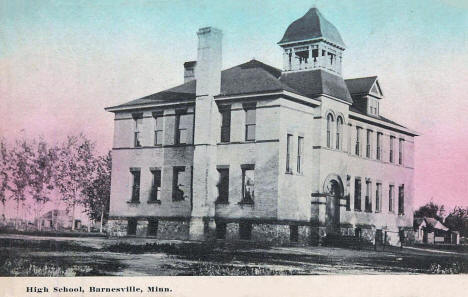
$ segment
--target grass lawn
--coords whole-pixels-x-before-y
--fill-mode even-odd
[[[0,276],[87,276],[110,275],[132,276],[141,275],[297,275],[320,274],[404,274],[437,273],[468,273],[468,254],[453,252],[440,253],[421,249],[406,249],[392,248],[383,252],[327,247],[274,247],[219,244],[214,245],[192,242],[170,241],[159,241],[129,238],[125,239],[44,237],[1,234],[0,239]]]

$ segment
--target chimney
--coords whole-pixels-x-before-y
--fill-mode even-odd
[[[220,94],[221,82],[222,54],[222,34],[221,30],[211,27],[205,27],[200,29],[197,33],[199,39],[198,46],[197,71],[196,80],[197,78],[196,96],[214,96]]]
[[[196,61],[189,61],[184,63],[184,83],[185,83],[194,79],[195,79],[195,75]]]
[[[215,233],[215,202],[218,195],[217,189],[218,173],[216,166],[217,154],[216,145],[219,134],[220,118],[219,111],[213,96],[220,94],[221,86],[221,78],[222,56],[221,47],[222,31],[211,27],[200,28],[197,34],[199,39],[198,48],[198,55],[196,65],[196,92],[194,134],[193,178],[192,197],[192,209],[189,233],[191,239],[196,240],[201,240],[212,238]]]

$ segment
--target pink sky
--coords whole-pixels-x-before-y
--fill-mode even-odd
[[[0,54],[0,134],[10,139],[23,135],[28,136],[42,135],[51,140],[62,140],[66,134],[84,132],[97,143],[99,151],[104,152],[112,147],[113,115],[104,111],[104,107],[115,105],[176,85],[183,81],[182,63],[196,57],[196,30],[204,25],[214,25],[224,30],[224,69],[247,61],[253,58],[281,68],[281,51],[276,44],[289,23],[304,14],[311,4],[307,1],[285,13],[280,4],[270,3],[261,8],[246,2],[244,7],[231,4],[230,10],[219,4],[205,1],[192,8],[163,3],[139,7],[90,4],[79,9],[71,5],[56,7],[49,3],[12,5],[0,4],[0,44],[4,50]],[[422,11],[399,2],[383,1],[386,11],[374,5],[370,1],[367,10],[340,9],[336,4],[325,3],[318,5],[323,14],[338,27],[348,47],[344,59],[344,78],[378,75],[385,95],[381,110],[382,114],[421,133],[416,141],[415,202],[417,206],[432,200],[450,207],[457,205],[468,205],[468,116],[468,50],[466,32],[468,25],[468,7],[455,1],[439,2],[433,1]],[[440,13],[438,18],[428,20],[432,8]],[[183,13],[188,16],[179,20],[173,16]]]

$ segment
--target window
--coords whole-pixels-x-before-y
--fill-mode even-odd
[[[227,224],[224,222],[216,222],[216,238],[219,239],[225,239],[226,237]]]
[[[132,179],[132,184],[131,203],[139,203],[140,193],[140,170],[136,169],[131,169]]]
[[[189,128],[193,126],[193,115],[191,114],[185,114],[186,110],[177,110],[176,112],[175,123],[175,138],[174,143],[177,144],[187,144],[189,139],[188,138],[188,134]]]
[[[141,141],[141,137],[142,123],[143,119],[141,114],[137,115],[134,115],[134,124],[135,122],[134,131],[134,147],[140,147],[142,146]]]
[[[357,211],[361,211],[361,180],[360,178],[356,178],[355,180],[354,199],[354,209]]]
[[[377,133],[377,145],[376,158],[377,160],[381,160],[382,152],[381,144],[382,138],[382,133],[378,132],[380,133]]]
[[[355,154],[358,156],[360,156],[360,145],[361,147],[360,141],[361,143],[360,139],[361,129],[363,128],[357,127],[356,128],[356,141]]]
[[[253,107],[249,107],[245,109],[246,118],[245,131],[245,140],[247,141],[251,141],[255,140],[256,128],[256,109]]]
[[[231,117],[231,113],[230,106],[226,106],[221,109],[221,142],[230,142],[230,133]]]
[[[366,141],[367,139],[366,153],[366,157],[369,158],[371,157],[371,151],[372,147],[371,146],[372,132],[371,130],[367,130],[367,137]]]
[[[298,230],[299,229],[297,225],[290,225],[290,242],[298,242],[299,233]]]
[[[304,137],[299,136],[298,139],[298,144],[297,161],[297,173],[302,173],[303,169],[302,167],[303,161],[303,154],[304,152],[303,147]]]
[[[343,125],[343,121],[342,117],[338,117],[337,120],[336,140],[336,149],[339,150],[341,149],[341,145],[342,133],[343,133],[342,129]]]
[[[332,143],[331,136],[331,132],[333,120],[333,118],[332,114],[328,114],[327,117],[327,147],[330,148],[332,147],[331,141]]]
[[[173,201],[179,201],[184,200],[184,183],[185,167],[174,167],[173,170],[173,193],[172,195]]]
[[[400,185],[398,191],[398,214],[400,215],[404,215],[404,185]]]
[[[372,191],[371,186],[372,185],[370,180],[366,180],[366,188],[365,205],[365,211],[368,212],[372,212],[372,199],[371,195]]]
[[[286,156],[286,171],[287,173],[291,173],[292,172],[291,165],[291,157],[292,143],[293,135],[289,134],[287,134],[287,139]]]
[[[150,219],[148,220],[148,224],[147,235],[150,236],[157,236],[158,226],[158,220],[156,219]]]
[[[399,149],[398,160],[398,164],[401,165],[403,164],[403,141],[404,141],[403,139],[399,139]]]
[[[394,136],[390,136],[390,145],[389,158],[389,162],[392,163],[394,162],[394,141],[395,137]]]
[[[376,186],[376,212],[381,212],[382,206],[382,185],[381,183],[377,183]]]
[[[154,144],[155,146],[159,146],[163,144],[163,118],[164,120],[162,113],[153,113],[155,129],[154,127]]]
[[[161,183],[161,170],[157,169],[153,169],[155,170],[151,170],[151,171],[153,178],[151,192],[149,201],[151,202],[160,201]]]
[[[239,235],[241,240],[250,240],[251,238],[252,227],[251,223],[242,222],[244,223],[239,223]]]
[[[394,185],[389,185],[389,212],[394,212]]]
[[[137,220],[134,218],[129,218],[127,224],[127,235],[136,235],[137,227]]]
[[[217,185],[218,189],[218,197],[216,202],[219,203],[228,203],[229,191],[229,169],[227,168],[218,168],[219,176],[219,181]]]
[[[255,183],[254,168],[252,165],[243,165],[242,170],[242,199],[241,203],[244,204],[253,204],[254,202],[254,187]]]

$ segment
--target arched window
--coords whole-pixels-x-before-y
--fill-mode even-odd
[[[332,114],[328,114],[327,119],[327,147],[330,148],[332,147],[331,140],[331,132],[333,120],[333,116]]]
[[[340,117],[337,117],[337,122],[336,139],[336,149],[340,150],[341,148],[342,131],[343,121],[342,117],[338,116]]]

